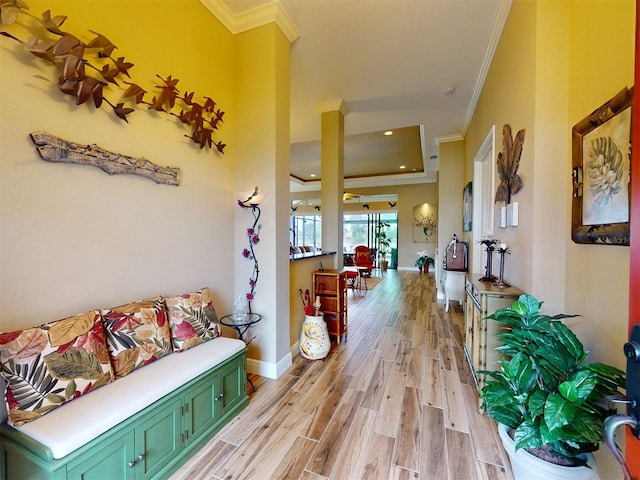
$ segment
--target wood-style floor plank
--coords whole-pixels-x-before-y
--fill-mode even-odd
[[[407,271],[389,271],[373,290],[348,292],[349,336],[345,342],[335,345],[325,359],[313,361],[296,355],[290,368],[278,380],[249,375],[258,389],[255,393],[248,387],[250,404],[172,476],[172,480],[216,480],[231,479],[254,480],[350,480],[373,479],[398,480],[514,480],[493,421],[477,412],[478,397],[463,350],[463,312],[457,302],[445,313],[442,301],[437,301],[434,277]]]

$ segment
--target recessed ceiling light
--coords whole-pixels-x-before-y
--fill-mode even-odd
[[[311,179],[312,178],[315,178],[316,176],[316,174],[310,174]]]
[[[400,165],[399,169],[400,167],[400,169],[404,169],[407,167],[404,165]]]
[[[447,95],[451,95],[456,92],[456,87],[454,86],[448,86],[444,91],[445,94]]]
[[[384,135],[387,136],[393,135],[393,131],[389,130],[387,131],[386,132],[385,130]]]

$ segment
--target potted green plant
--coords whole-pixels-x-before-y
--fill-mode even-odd
[[[425,249],[424,251],[417,252],[417,258],[415,262],[415,265],[419,270],[421,274],[423,271],[428,274],[429,269],[429,265],[435,266],[435,260],[429,256]]]
[[[478,372],[487,376],[481,391],[483,405],[489,416],[498,421],[500,434],[511,461],[515,479],[560,478],[593,478],[590,452],[597,450],[603,437],[602,430],[604,419],[615,412],[607,407],[606,396],[618,395],[625,384],[625,373],[614,367],[599,363],[584,363],[588,354],[574,333],[560,320],[576,316],[563,314],[549,316],[541,314],[541,302],[531,295],[523,295],[509,307],[497,310],[487,318],[503,323],[504,327],[498,334],[502,344],[498,349],[505,357],[501,361],[499,370]],[[521,462],[536,464],[530,472]],[[560,470],[550,474],[548,469]]]
[[[391,250],[391,239],[387,235],[386,229],[391,225],[386,222],[379,222],[376,227],[376,231],[375,236],[378,246],[378,254],[380,265],[382,271],[386,271],[388,267],[388,263],[387,256]]]

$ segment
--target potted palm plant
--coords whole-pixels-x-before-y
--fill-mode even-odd
[[[375,238],[376,238],[378,246],[378,253],[380,262],[380,266],[382,271],[386,271],[388,267],[388,263],[387,256],[391,249],[391,239],[387,235],[386,229],[391,225],[386,222],[379,222],[376,228]]]
[[[487,318],[503,323],[504,327],[498,334],[502,344],[498,349],[506,357],[501,360],[499,370],[478,372],[487,376],[481,391],[483,405],[489,416],[499,422],[499,432],[510,458],[515,479],[561,478],[574,478],[579,479],[596,478],[590,453],[597,450],[602,439],[602,429],[605,418],[614,413],[606,404],[606,397],[619,394],[625,383],[625,373],[614,367],[599,363],[584,363],[588,354],[579,339],[561,320],[575,315],[560,314],[551,316],[541,314],[541,302],[531,295],[523,295],[510,307],[497,310]],[[527,470],[529,464],[534,465],[532,470]]]

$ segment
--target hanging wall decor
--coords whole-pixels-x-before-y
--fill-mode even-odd
[[[153,86],[160,91],[148,101],[146,97],[148,93],[144,88],[130,80],[130,71],[134,64],[112,54],[118,48],[105,36],[89,29],[93,36],[86,42],[61,28],[67,17],[62,15],[53,16],[49,10],[45,11],[40,18],[28,12],[28,6],[23,0],[3,0],[0,5],[0,17],[3,25],[11,25],[20,21],[26,24],[31,20],[41,32],[24,41],[5,31],[0,34],[18,42],[34,55],[52,64],[58,70],[57,82],[51,82],[61,92],[73,97],[77,106],[91,101],[97,110],[105,103],[109,105],[117,117],[128,123],[128,116],[140,105],[145,105],[146,109],[171,115],[190,128],[190,134],[183,135],[202,148],[207,147],[223,154],[226,144],[213,140],[213,135],[223,121],[224,112],[217,108],[216,102],[208,96],[203,96],[203,101],[198,103],[194,92],[181,91],[176,87],[179,80],[170,75],[165,78],[157,74],[161,84]],[[122,101],[112,101],[107,94],[111,97],[121,95]],[[35,75],[40,79],[49,81],[46,77]],[[121,83],[128,87],[121,87]]]
[[[80,144],[64,140],[60,138],[45,132],[33,132],[30,136],[40,157],[45,161],[71,163],[95,166],[110,174],[132,174],[148,178],[159,184],[179,185],[180,168],[171,167],[160,167],[145,159],[132,157],[107,151],[95,145]]]
[[[513,139],[510,125],[505,124],[503,128],[503,151],[499,153],[496,164],[500,182],[496,190],[495,203],[503,202],[507,205],[511,203],[511,197],[515,194],[519,192],[523,185],[521,177],[517,173],[524,142],[525,134],[525,129],[519,131]]]
[[[574,126],[572,130],[572,175],[573,187],[572,210],[572,240],[577,243],[629,246],[630,242],[630,208],[631,130],[631,105],[633,94],[633,88],[625,88]]]

